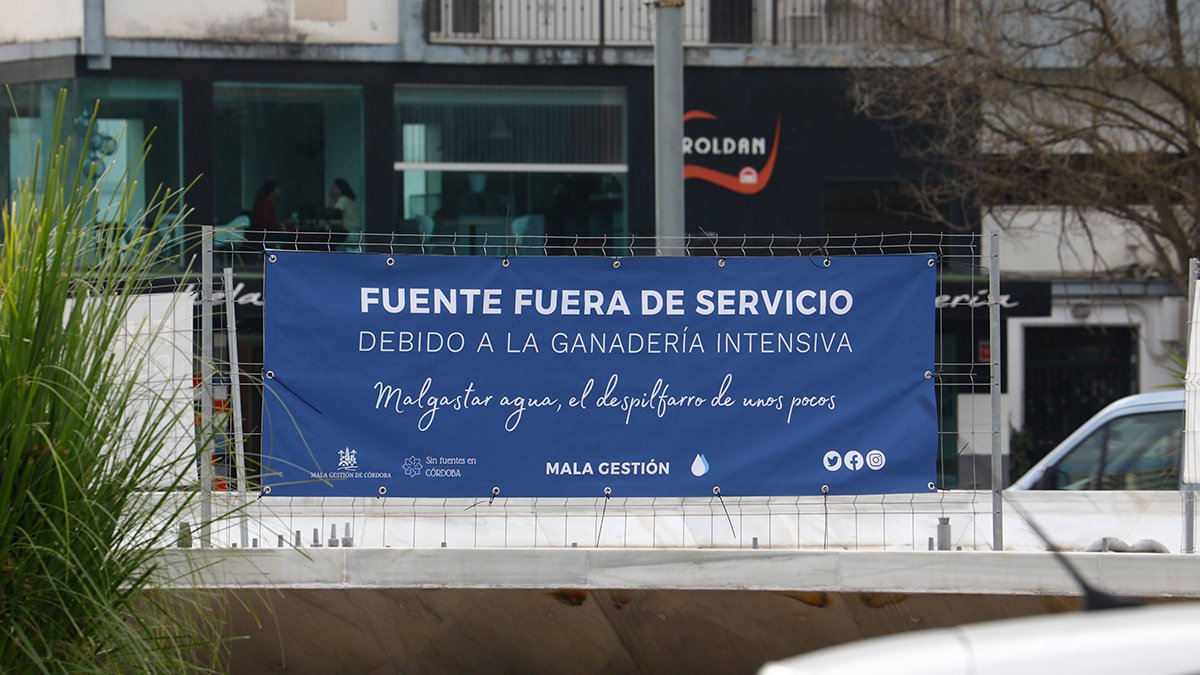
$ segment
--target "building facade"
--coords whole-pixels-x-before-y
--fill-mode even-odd
[[[515,218],[535,217],[547,236],[568,237],[590,252],[609,253],[654,230],[653,7],[635,0],[212,0],[185,4],[134,0],[10,0],[0,35],[0,79],[8,85],[12,102],[0,111],[0,183],[7,189],[32,170],[37,140],[48,137],[57,92],[68,89],[71,124],[82,126],[98,100],[97,134],[122,143],[90,147],[90,158],[137,177],[147,204],[156,186],[188,186],[189,222],[222,224],[252,210],[258,190],[271,180],[280,187],[275,210],[297,222],[319,216],[335,178],[352,185],[366,232],[431,234],[457,254],[456,236],[504,230]],[[686,231],[699,240],[759,236],[872,235],[909,232],[937,235],[899,188],[923,169],[904,156],[894,135],[856,113],[848,89],[854,67],[871,65],[871,52],[906,38],[860,11],[868,0],[688,0],[684,10]],[[1093,378],[1101,362],[1111,382],[1090,402],[1034,423],[1041,445],[1063,435],[1106,396],[1143,390],[1167,381],[1166,350],[1180,339],[1180,303],[1164,284],[1071,285],[1090,270],[1021,248],[1026,239],[1005,241],[1006,304],[1006,405],[1013,429],[1030,425],[1047,396],[1078,397],[1073,382]],[[943,447],[945,487],[986,485],[985,449],[963,440]],[[978,321],[950,313],[940,353],[974,363],[993,348]],[[985,403],[982,384],[941,402],[944,428],[964,428]],[[941,303],[971,303],[981,287],[971,272],[944,276]],[[933,26],[954,27],[954,2],[919,0],[913,4]],[[1056,370],[1052,364],[1072,360],[1051,348],[1065,339],[1087,341],[1095,360]],[[154,148],[143,165],[131,150],[145,142]],[[968,231],[988,230],[967,212],[961,226]],[[243,360],[256,361],[252,323]],[[243,280],[252,294],[255,276],[248,270]]]

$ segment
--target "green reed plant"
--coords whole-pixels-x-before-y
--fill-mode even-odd
[[[59,96],[52,136],[37,152],[34,174],[22,180],[4,206],[0,242],[0,673],[119,672],[183,672],[214,664],[219,629],[203,598],[180,591],[153,591],[151,586],[161,580],[155,556],[173,542],[177,525],[195,498],[195,454],[180,458],[169,445],[172,432],[191,411],[180,411],[168,391],[150,391],[134,376],[147,365],[146,351],[126,348],[122,337],[128,312],[153,276],[161,254],[155,236],[164,213],[184,213],[179,191],[158,192],[144,212],[133,205],[135,167],[145,159],[146,147],[123,178],[124,191],[111,204],[103,203],[96,185],[104,166],[86,158],[92,130],[81,140],[68,138],[65,92]],[[97,227],[97,215],[118,226]]]

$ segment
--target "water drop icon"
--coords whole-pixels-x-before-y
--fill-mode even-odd
[[[703,454],[697,454],[691,466],[691,472],[697,477],[705,475],[709,470],[709,463]]]

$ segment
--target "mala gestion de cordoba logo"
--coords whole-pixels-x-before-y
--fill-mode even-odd
[[[765,137],[726,136],[712,135],[685,135],[682,149],[685,157],[684,178],[701,180],[743,195],[753,195],[763,190],[769,183],[773,173],[778,155],[781,129],[781,118],[777,117],[774,138],[768,155]],[[747,163],[735,175],[689,161],[697,157],[732,157],[750,162],[755,157],[766,157],[764,164],[759,169]],[[684,122],[701,121],[718,121],[717,116],[702,110],[691,110],[684,113]]]

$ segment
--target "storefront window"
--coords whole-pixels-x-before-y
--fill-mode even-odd
[[[625,133],[625,95],[622,90],[590,88],[568,89],[402,86],[396,88],[396,193],[400,201],[401,231],[418,234],[431,252],[494,253],[513,246],[525,253],[547,252],[547,237],[561,236],[602,241],[618,247],[626,236],[627,168]]]
[[[65,132],[73,138],[72,148],[83,148],[85,162],[93,164],[96,170],[95,186],[98,193],[96,221],[107,225],[120,218],[118,203],[126,184],[133,185],[133,200],[123,219],[125,225],[146,212],[158,190],[178,190],[182,184],[181,88],[177,81],[84,78],[75,80],[11,86],[11,100],[0,106],[0,183],[10,191],[15,190],[18,182],[31,176],[37,162],[46,162],[59,92],[65,88],[68,94]],[[81,142],[97,100],[99,107],[90,144],[85,147]],[[176,246],[181,242],[182,231],[160,232],[169,245]],[[153,146],[143,163],[139,157],[144,144]],[[37,157],[40,143],[42,158]]]
[[[257,194],[270,182],[279,188],[271,206],[279,228],[300,231],[333,229],[342,236],[346,227],[361,227],[367,196],[363,194],[363,151],[364,145],[362,88],[358,86],[219,83],[214,84],[214,124],[213,181],[216,222],[224,225],[239,217],[250,220],[255,212]],[[342,215],[329,212],[334,202],[329,193],[334,180],[343,179],[352,189],[356,222],[339,222]],[[250,227],[261,227],[263,223],[252,223]]]

